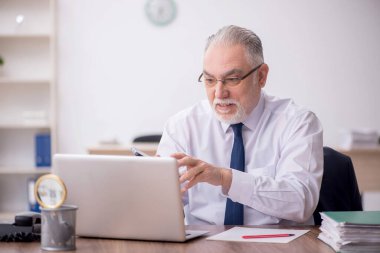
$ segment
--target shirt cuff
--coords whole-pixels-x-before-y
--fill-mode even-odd
[[[245,192],[250,193],[254,192],[254,176],[244,172],[239,171],[235,169],[232,169],[232,181],[231,186],[228,193],[229,198],[233,201],[245,204],[249,203],[251,198],[250,194],[242,194],[242,192]]]

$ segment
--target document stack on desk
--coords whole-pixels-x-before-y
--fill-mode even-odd
[[[352,149],[369,149],[378,148],[380,143],[379,134],[376,129],[353,129],[351,130],[345,130],[341,131],[341,148],[349,150]]]
[[[332,247],[336,252],[380,252],[380,211],[345,211],[343,212],[321,212],[322,223],[320,230],[323,232],[319,234],[318,238]]]

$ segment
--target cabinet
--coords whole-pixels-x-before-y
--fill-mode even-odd
[[[51,0],[0,0],[0,55],[5,63],[0,68],[0,212],[14,212],[28,210],[28,180],[42,174],[49,172],[49,168],[35,168],[35,135],[42,133],[50,133],[51,147],[51,155],[55,152],[56,133],[55,106],[55,2]]]

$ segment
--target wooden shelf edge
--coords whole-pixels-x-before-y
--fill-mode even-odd
[[[52,36],[48,33],[0,33],[0,39],[50,39],[51,37]]]
[[[52,127],[48,124],[4,124],[0,123],[0,129],[5,129],[9,130],[14,129],[18,130],[18,129],[22,130],[23,129],[49,129]]]
[[[49,167],[33,168],[26,169],[20,168],[1,167],[0,168],[0,175],[35,175],[46,174],[51,173],[51,169]]]
[[[50,79],[46,78],[20,78],[4,77],[0,77],[0,84],[37,84],[44,83],[48,84],[52,82]]]

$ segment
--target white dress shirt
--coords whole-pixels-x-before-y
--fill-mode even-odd
[[[266,94],[262,91],[260,100],[255,108],[243,123],[243,139],[245,150],[245,173],[232,169],[232,183],[227,196],[232,200],[244,204],[244,225],[279,224],[295,224],[299,223],[314,224],[312,215],[318,201],[323,169],[323,131],[320,123],[315,114],[304,108],[297,105],[290,99],[280,99]],[[181,152],[219,167],[229,168],[230,164],[234,135],[230,126],[217,120],[208,101],[204,100],[192,107],[180,112],[168,120],[157,153],[161,156],[167,156],[176,152]],[[185,224],[223,224],[227,197],[222,193],[221,186],[216,186],[206,183],[199,183],[188,190],[185,202]]]

